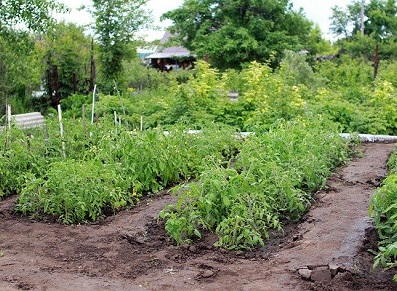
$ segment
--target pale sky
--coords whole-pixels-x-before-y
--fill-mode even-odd
[[[329,32],[329,18],[331,14],[331,6],[337,5],[344,7],[352,1],[350,0],[292,0],[293,5],[297,9],[301,7],[303,8],[307,18],[320,25],[324,37],[328,39],[332,39],[332,35]],[[149,0],[148,3],[147,8],[153,12],[153,16],[156,24],[165,27],[171,24],[170,22],[160,23],[159,19],[162,14],[178,7],[183,3],[183,0]],[[89,0],[57,0],[72,8],[71,14],[64,19],[66,20],[75,22],[79,24],[87,24],[91,21],[90,16],[87,12],[79,11],[75,10],[82,5],[90,5],[91,1]],[[148,40],[158,39],[162,37],[164,30],[159,31],[153,31],[145,32]]]

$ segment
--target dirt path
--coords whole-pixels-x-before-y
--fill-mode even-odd
[[[91,225],[69,226],[34,221],[13,216],[11,210],[16,198],[9,198],[0,202],[0,290],[224,290],[231,287],[236,290],[397,290],[397,285],[391,282],[392,274],[372,269],[372,258],[366,249],[374,247],[376,236],[368,216],[368,201],[379,182],[386,174],[386,162],[394,144],[366,144],[362,146],[364,157],[355,160],[329,179],[327,191],[316,193],[314,206],[297,227],[287,227],[285,237],[276,237],[266,249],[248,253],[226,252],[212,247],[215,237],[209,236],[192,246],[174,246],[155,219],[160,209],[174,201],[174,197],[166,195],[147,202],[135,209],[127,210],[100,223]]]

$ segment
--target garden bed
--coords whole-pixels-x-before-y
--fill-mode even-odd
[[[163,222],[158,222],[157,217],[159,211],[176,200],[174,196],[166,193],[143,201],[139,207],[123,211],[96,223],[84,225],[63,225],[44,221],[40,222],[17,216],[12,211],[16,201],[15,195],[0,202],[0,290],[200,290],[224,290],[231,287],[238,290],[397,290],[397,285],[392,282],[393,273],[382,272],[379,268],[372,270],[373,256],[367,252],[368,247],[375,249],[376,234],[368,217],[368,206],[370,197],[386,174],[386,162],[395,144],[362,144],[363,157],[355,159],[347,166],[342,168],[327,181],[327,189],[315,194],[312,208],[297,225],[290,225],[285,228],[285,236],[277,235],[263,248],[252,251],[226,251],[212,246],[217,238],[209,233],[191,245],[176,246],[165,232]]]

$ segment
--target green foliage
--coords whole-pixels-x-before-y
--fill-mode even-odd
[[[46,79],[46,85],[47,97],[54,98],[53,90],[58,90],[61,100],[73,94],[89,92],[90,65],[91,45],[91,38],[84,35],[84,28],[71,23],[67,24],[63,22],[56,25],[53,30],[45,35],[41,40],[36,42],[36,50],[41,61],[42,77]],[[57,105],[60,100],[50,100],[53,106]],[[56,70],[57,75],[53,76],[54,70]]]
[[[5,107],[5,103],[13,103],[15,112],[21,112],[32,107],[31,95],[32,91],[38,90],[41,82],[40,77],[40,64],[37,57],[33,52],[34,44],[34,38],[28,33],[42,33],[52,28],[55,22],[52,16],[54,12],[62,13],[66,11],[65,6],[56,1],[48,0],[29,0],[23,1],[3,0],[0,6],[0,106],[1,110]],[[10,101],[7,100],[10,96],[15,100]]]
[[[382,182],[382,186],[378,189],[372,197],[370,202],[369,213],[374,219],[374,223],[379,235],[380,240],[378,244],[378,249],[374,261],[374,267],[379,265],[385,269],[385,270],[395,268],[397,267],[397,190],[397,152],[395,149],[387,164],[389,171],[388,177]],[[397,273],[393,279],[397,282]]]
[[[286,84],[293,86],[297,86],[302,84],[310,88],[316,88],[325,85],[325,78],[318,75],[319,74],[314,73],[312,68],[306,60],[305,54],[296,53],[292,51],[284,51],[284,57],[280,65],[279,73],[283,79]]]
[[[6,0],[2,0],[0,7],[0,34],[3,36],[7,36],[18,25],[22,25],[32,31],[45,31],[54,21],[52,17],[52,12],[65,12],[65,7],[64,5],[52,0],[28,0],[24,1]]]
[[[313,27],[313,28],[310,32],[310,33],[307,37],[306,44],[304,47],[305,50],[309,51],[310,55],[313,56],[326,55],[333,54],[337,52],[337,48],[330,42],[332,41],[327,40],[322,37],[322,33],[319,25],[318,24]]]
[[[303,56],[287,50],[279,70],[273,71],[268,64],[250,63],[242,71],[228,70],[222,73],[202,61],[198,62],[195,70],[189,73],[187,80],[183,80],[186,76],[174,72],[163,74],[153,71],[149,74],[154,87],[136,92],[132,87],[119,96],[98,94],[99,100],[96,104],[96,111],[99,116],[107,115],[113,116],[114,112],[130,125],[130,128],[140,128],[141,115],[143,119],[143,128],[152,128],[160,125],[165,126],[181,123],[194,127],[210,122],[225,124],[235,127],[240,131],[252,131],[258,128],[266,129],[279,120],[289,120],[298,116],[308,117],[322,115],[337,123],[341,131],[377,134],[397,134],[394,108],[395,82],[395,62],[381,61],[378,81],[372,82],[373,67],[370,63],[362,59],[355,60],[343,55],[335,61],[317,62],[313,70]],[[90,109],[91,97],[76,96],[63,103],[74,110],[66,114],[80,116],[83,101],[86,105],[86,112]],[[238,91],[238,101],[232,101],[226,98],[229,90]]]
[[[104,209],[108,207],[115,211],[135,201],[133,193],[127,193],[127,187],[123,184],[124,180],[120,175],[120,170],[114,165],[105,165],[94,160],[85,162],[72,160],[67,160],[50,163],[48,166],[48,170],[45,175],[41,177],[29,176],[26,182],[26,185],[19,196],[16,210],[25,215],[31,214],[37,217],[43,214],[55,216],[64,223],[68,224],[72,223],[98,220],[101,216]]]
[[[397,91],[395,87],[391,83],[387,81],[378,81],[376,87],[370,100],[371,105],[377,110],[377,117],[384,121],[384,133],[392,135],[397,132],[397,96]]]
[[[377,190],[371,200],[369,213],[374,217],[374,222],[379,234],[380,241],[378,245],[378,251],[374,260],[374,267],[380,265],[385,269],[389,269],[397,267],[397,260],[396,262],[397,254],[396,248],[397,242],[397,202],[397,178],[395,164],[393,162],[392,172],[383,182],[382,187]],[[395,275],[393,279],[397,281],[397,275]],[[392,160],[395,161],[395,152]]]
[[[217,69],[211,68],[209,64],[203,61],[199,61],[196,66],[195,76],[190,78],[187,82],[172,87],[170,93],[174,97],[172,99],[170,116],[175,120],[182,121],[189,124],[199,123],[202,121],[209,121],[213,120],[218,111],[222,101],[226,100],[226,93],[224,89],[224,85],[220,80],[220,76]]]
[[[367,60],[372,61],[375,54],[376,41],[373,37],[366,35],[362,35],[358,33],[354,36],[354,41],[342,41],[344,40],[339,41],[340,46],[353,58],[357,59],[364,58]],[[382,44],[380,52],[381,59],[383,59],[382,54],[383,56],[383,46]]]
[[[27,175],[32,174],[42,174],[47,163],[45,157],[46,150],[44,144],[42,143],[43,133],[38,130],[29,131],[27,134],[12,127],[11,131],[3,132],[5,131],[0,132],[0,158],[2,162],[0,164],[0,198],[11,194],[20,193],[24,185]]]
[[[5,104],[6,102],[13,105],[13,109],[15,113],[19,113],[23,112],[25,108],[31,108],[31,99],[29,95],[33,90],[37,88],[40,81],[40,75],[39,64],[33,50],[34,46],[33,40],[28,34],[16,32],[9,37],[5,38],[0,35],[0,110],[4,112]]]
[[[210,0],[202,1],[185,1],[181,7],[164,14],[163,18],[173,20],[172,31],[178,33],[177,39],[181,44],[194,52],[201,58],[208,55],[211,63],[221,70],[229,68],[240,69],[242,65],[253,61],[264,62],[276,52],[279,57],[284,49],[298,50],[303,48],[310,43],[312,24],[300,11],[293,10],[292,5],[287,0],[279,1],[270,0],[266,1],[236,1],[222,2]]]
[[[396,58],[396,50],[395,37],[397,30],[397,5],[395,1],[385,0],[372,0],[366,3],[356,0],[347,5],[344,9],[336,5],[332,9],[331,25],[330,30],[337,36],[341,37],[339,44],[345,52],[355,57],[363,57],[372,61],[375,51],[375,45],[380,43],[379,50],[379,55],[380,59],[385,59]],[[363,13],[363,18],[361,18],[361,10]]]
[[[393,118],[394,62],[383,62],[378,82],[372,83],[372,68],[369,63],[344,57],[335,62],[320,62],[313,71],[301,55],[287,51],[281,67],[276,73],[267,65],[253,62],[240,71],[231,70],[221,73],[204,62],[198,62],[196,70],[191,74],[186,82],[178,82],[179,75],[174,73],[153,75],[159,87],[136,92],[132,88],[120,96],[100,95],[96,107],[98,115],[113,115],[115,111],[123,120],[128,122],[132,128],[139,128],[142,115],[144,128],[181,123],[194,125],[209,122],[225,123],[244,131],[251,131],[258,127],[268,128],[279,119],[288,120],[297,116],[310,116],[321,114],[338,123],[341,131],[380,134],[393,134],[397,132]],[[82,101],[89,108],[91,97],[76,97],[64,102],[68,109],[73,107],[73,115],[80,116]],[[238,101],[231,101],[226,97],[229,90],[236,90],[239,96]],[[389,89],[383,84],[391,84]],[[124,108],[126,115],[122,114]],[[379,108],[384,109],[380,113]]]
[[[167,186],[195,177],[211,164],[219,164],[230,158],[241,141],[233,136],[234,130],[228,128],[208,125],[208,129],[196,134],[189,133],[176,127],[166,134],[160,129],[155,129],[133,133],[113,124],[111,120],[101,119],[97,124],[86,124],[81,120],[64,119],[65,137],[60,139],[56,118],[47,120],[49,140],[45,140],[43,135],[34,136],[34,144],[29,142],[22,131],[10,132],[8,140],[4,141],[7,148],[3,154],[4,162],[0,167],[1,187],[1,196],[20,193],[16,209],[23,214],[38,217],[49,215],[69,224],[97,220],[110,211],[115,212],[128,205],[134,205],[144,193],[156,193]],[[65,145],[67,159],[63,158],[61,140]]]
[[[363,3],[360,1],[356,0],[347,5],[345,9],[335,5],[332,9],[333,14],[331,18],[331,31],[338,36],[341,36],[345,38],[353,38],[356,34],[360,32],[362,28],[361,24],[361,8],[363,8],[364,16],[364,34],[371,36],[379,40],[383,40],[387,38],[392,37],[395,33],[397,21],[396,15],[397,13],[397,6],[395,1],[383,0],[372,0],[367,3]]]
[[[338,61],[334,62],[322,62],[318,64],[316,68],[320,75],[324,76],[328,81],[328,86],[334,89],[338,89],[338,91],[342,89],[349,90],[353,88],[360,87],[365,87],[371,84],[373,75],[373,71],[372,64],[362,59],[353,59],[347,55],[343,55]]]
[[[325,180],[333,168],[347,160],[349,155],[346,143],[336,133],[335,127],[326,122],[311,122],[303,120],[296,120],[288,123],[282,122],[272,128],[268,133],[249,136],[241,146],[238,155],[229,162],[226,167],[215,166],[205,170],[197,181],[177,188],[178,200],[174,206],[169,206],[160,213],[160,218],[166,219],[166,229],[178,244],[189,241],[195,238],[200,238],[202,230],[208,230],[216,232],[218,239],[217,245],[229,249],[245,249],[264,244],[269,235],[269,229],[281,230],[282,221],[298,220],[311,203],[311,194],[319,187],[324,186]]]
[[[145,26],[150,20],[148,15],[144,8],[147,0],[118,0],[112,1],[98,0],[94,0],[92,13],[95,19],[95,30],[98,37],[100,56],[101,85],[103,92],[108,93],[113,92],[114,84],[114,80],[118,81],[121,76],[123,69],[123,60],[131,56],[135,51],[131,45],[137,30]]]
[[[270,67],[253,62],[249,65],[247,69],[242,72],[241,77],[245,83],[241,93],[241,102],[245,110],[242,114],[246,114],[245,127],[251,130],[257,127],[264,128],[269,128],[275,122],[280,119],[289,120],[304,113],[304,101],[300,92],[300,88],[296,86],[291,86],[285,83],[283,76],[272,74]]]
[[[353,60],[343,57],[337,62],[324,62],[318,65],[317,72],[321,75],[327,77],[328,83],[326,87],[318,89],[315,95],[310,98],[310,109],[311,113],[325,115],[340,125],[341,131],[366,133],[375,134],[396,134],[394,104],[394,94],[395,88],[392,82],[394,77],[394,66],[386,62],[381,62],[382,69],[376,82],[372,81],[373,68],[370,63],[362,60]]]
[[[74,94],[69,96],[61,101],[62,109],[64,111],[63,115],[70,118],[74,116],[75,117],[82,117],[82,113],[83,107],[84,106],[86,110],[86,117],[88,117],[87,113],[90,113],[91,107],[88,106],[93,104],[92,103],[92,96],[87,95],[75,94]]]

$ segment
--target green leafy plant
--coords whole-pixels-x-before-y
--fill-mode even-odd
[[[269,235],[269,229],[281,230],[283,223],[299,219],[311,204],[311,193],[325,185],[325,181],[332,169],[350,158],[347,142],[338,136],[335,126],[325,120],[313,121],[298,119],[290,122],[281,122],[275,125],[267,132],[259,132],[247,138],[231,161],[226,166],[220,166],[215,163],[213,167],[204,170],[198,180],[176,189],[179,201],[173,206],[169,206],[160,213],[160,218],[165,219],[165,228],[178,243],[188,242],[201,237],[203,229],[215,232],[218,236],[217,246],[229,249],[247,249],[264,244]]]

